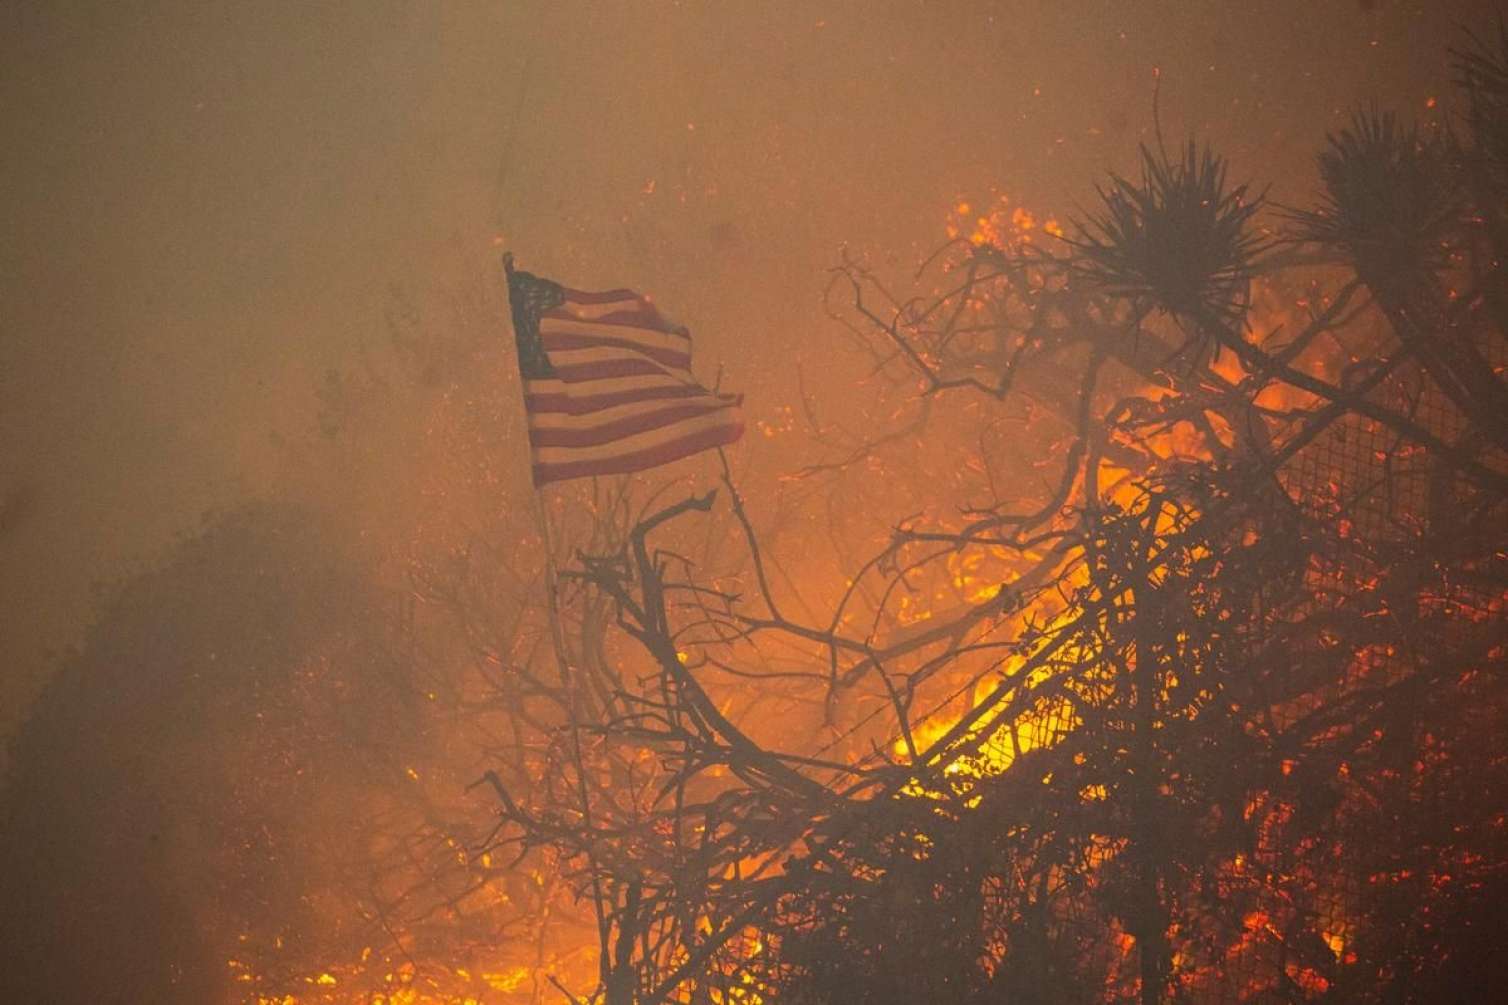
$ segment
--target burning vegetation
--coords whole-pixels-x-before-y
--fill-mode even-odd
[[[503,443],[519,429],[507,366],[484,322],[412,367],[431,414],[422,522],[400,549],[317,572],[301,518],[243,514],[184,550],[183,564],[264,569],[242,599],[263,621],[204,622],[201,593],[161,595],[162,579],[133,586],[50,694],[17,746],[0,863],[15,882],[3,937],[19,958],[0,978],[8,1000],[143,1000],[189,981],[198,1001],[220,994],[201,968],[216,953],[233,1001],[579,1003],[1483,1001],[1508,979],[1496,947],[1508,898],[1508,704],[1503,630],[1508,571],[1508,33],[1454,55],[1467,113],[1459,134],[1416,130],[1379,111],[1361,110],[1318,157],[1323,190],[1313,210],[1272,208],[1209,150],[1144,148],[1139,175],[1112,178],[1080,220],[1040,219],[1005,200],[953,207],[944,244],[903,289],[856,257],[834,268],[826,302],[836,324],[873,363],[860,416],[843,416],[814,389],[757,428],[769,438],[806,436],[815,458],[768,488],[743,485],[728,457],[713,491],[620,478],[547,494],[543,539],[527,498],[507,496],[494,472]],[[197,684],[200,663],[164,660],[137,713],[228,732],[237,749],[208,833],[151,833],[152,796],[104,731],[116,709],[77,704],[116,653],[144,643],[169,600],[177,623],[204,623],[205,659],[228,647],[247,673],[234,694]],[[207,878],[165,882],[151,845],[166,840],[202,849]],[[149,974],[120,924],[139,917],[193,943],[153,945]],[[357,722],[338,712],[351,689],[381,690]],[[118,938],[68,955],[79,921]],[[65,758],[60,726],[110,748]],[[109,864],[123,834],[140,890]],[[92,795],[40,791],[44,770]],[[222,768],[173,762],[153,771],[214,776]],[[470,316],[502,316],[485,296]]]

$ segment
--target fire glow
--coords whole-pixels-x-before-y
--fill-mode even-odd
[[[304,511],[255,511],[221,519],[120,596],[46,709],[85,739],[112,716],[137,717],[164,742],[147,751],[105,741],[77,756],[34,727],[18,750],[33,763],[69,764],[140,861],[186,863],[161,891],[97,868],[58,915],[44,883],[20,891],[40,919],[161,894],[157,917],[192,920],[193,939],[156,935],[164,981],[253,1005],[542,1005],[1079,1002],[1427,1001],[1502,984],[1493,944],[1508,883],[1503,615],[1508,604],[1508,292],[1504,280],[1508,34],[1456,66],[1473,108],[1459,138],[1363,109],[1330,135],[1313,210],[1276,208],[1207,147],[1144,144],[1134,173],[1101,178],[1090,207],[1060,219],[998,193],[938,200],[936,247],[913,263],[846,247],[826,274],[824,343],[789,364],[792,398],[747,403],[751,416],[633,468],[643,449],[599,447],[654,432],[664,395],[723,399],[646,296],[574,291],[504,263],[508,300],[492,282],[461,288],[443,326],[393,304],[391,360],[319,385],[319,435],[353,454],[371,438],[407,460],[374,477],[341,552]],[[574,352],[580,383],[642,379],[600,426],[578,423],[561,354]],[[12,819],[63,868],[72,848],[48,839],[79,802],[56,798]],[[546,444],[577,455],[531,492],[516,477]],[[637,197],[657,205],[696,187],[657,167]],[[86,670],[135,685],[119,708],[76,683]],[[642,351],[649,336],[678,361],[676,383]],[[214,974],[195,979],[190,954],[207,946]],[[192,757],[207,734],[221,757]]]
[[[924,659],[936,645],[910,643],[939,622],[958,623],[971,611],[991,607],[982,635],[956,634],[941,650],[951,661],[917,693],[937,706],[883,741],[896,764],[918,763],[919,752],[945,750],[935,781],[905,786],[902,797],[939,800],[1015,771],[1034,771],[1025,763],[1064,744],[1086,722],[1078,707],[1103,702],[1111,683],[1091,676],[1049,698],[1000,703],[1002,686],[1025,693],[1055,685],[1056,673],[1018,640],[1055,638],[1082,615],[1074,596],[1090,587],[1094,571],[1083,547],[1010,549],[966,540],[930,572],[889,583],[872,613],[847,612],[835,624],[848,630],[874,618],[872,649]],[[475,962],[489,955],[479,948],[467,966],[416,965],[401,933],[385,952],[365,946],[356,962],[325,965],[301,980],[308,990],[258,998],[259,1005],[294,1005],[351,1000],[348,985],[360,986],[361,1000],[383,1005],[542,1000],[551,984],[587,986],[600,963],[595,936],[578,922],[539,942],[533,964]],[[1166,547],[1199,523],[1200,511],[1158,502],[1157,480],[1185,464],[1207,464],[1234,448],[1237,436],[1232,416],[1211,405],[1166,421],[1140,422],[1134,436],[1116,430],[1092,477],[1097,506],[1141,516],[1156,547]],[[968,249],[944,268],[945,276],[1065,235],[1061,226],[998,197],[985,215],[963,201],[949,211],[944,233]],[[1188,994],[1230,983],[1230,973],[1257,966],[1289,937],[1267,907],[1247,911],[1222,947],[1195,955],[1177,948],[1169,956],[1170,975]],[[1328,896],[1317,938],[1329,956],[1325,966],[1289,962],[1247,986],[1244,994],[1260,994],[1285,981],[1305,995],[1324,995],[1340,969],[1357,964],[1355,904],[1339,893]],[[1233,853],[1212,870],[1221,885],[1259,889],[1274,882],[1275,855],[1295,811],[1282,799],[1258,792],[1246,798],[1241,815],[1262,837],[1256,850]],[[906,483],[899,458],[924,446],[934,456],[965,459],[954,469],[969,494],[989,489],[995,475],[972,429],[959,425],[956,438],[940,442],[935,424],[872,456],[860,470]],[[1258,283],[1247,329],[1261,339],[1310,325],[1332,302],[1308,288],[1286,302],[1279,286]],[[1281,444],[1290,416],[1311,413],[1323,404],[1316,395],[1283,382],[1268,382],[1252,396],[1268,439]],[[1001,321],[1000,299],[968,290],[957,295],[954,331],[990,330]],[[783,875],[786,851],[774,848],[727,864],[722,878],[729,883]],[[837,731],[843,762],[857,768],[873,764],[874,731],[862,725]],[[1126,853],[1127,840],[1098,834],[1080,879],[1088,885]],[[1211,358],[1209,375],[1226,389],[1261,383],[1229,352]],[[1338,342],[1297,360],[1318,376],[1333,380],[1350,358]],[[1179,397],[1163,383],[1132,380],[1119,391],[1155,410]],[[757,701],[728,689],[720,711],[758,730]],[[736,987],[712,992],[710,1001],[751,1003],[766,1001],[745,972]],[[579,888],[559,881],[546,909],[579,914]],[[759,424],[767,437],[798,435],[796,415],[787,407],[775,424]],[[706,646],[692,640],[674,653],[679,665],[706,667]],[[1084,805],[1105,804],[1115,797],[1103,780],[1076,789]],[[458,861],[490,878],[498,860],[485,851],[474,862],[457,846]],[[1050,409],[1038,408],[1025,431],[1052,441]],[[1016,649],[984,663],[957,655],[962,637],[984,652]],[[1183,682],[1169,673],[1160,682],[1157,700],[1173,707]],[[748,960],[765,952],[766,943],[755,926],[736,955]],[[1139,946],[1136,936],[1121,930],[1117,950],[1130,969]],[[255,967],[238,959],[229,961],[239,982],[261,983]],[[884,526],[847,528],[860,539],[880,544],[889,531]],[[1053,590],[1031,590],[1010,602],[1023,576],[1053,583]],[[485,892],[505,879],[484,879],[476,903],[506,902],[507,894]],[[931,472],[915,470],[908,490],[924,496],[933,483]],[[1183,560],[1195,567],[1210,560],[1209,548],[1194,543]],[[924,863],[934,851],[932,841],[919,833],[916,860]],[[958,344],[948,337],[933,360],[938,367]],[[1002,943],[989,967],[1001,967],[1011,950]],[[984,795],[968,794],[961,805],[977,812]],[[1126,987],[1123,968],[1110,969],[1112,987]],[[1324,590],[1329,573],[1314,569],[1314,590]],[[548,859],[528,874],[543,887]],[[1383,666],[1386,655],[1369,650],[1359,658]],[[1061,464],[1069,449],[1061,442],[1048,462]],[[1304,697],[1289,715],[1322,705]],[[882,400],[875,403],[885,417],[903,414]],[[864,589],[861,580],[846,579],[843,593]],[[440,431],[449,421],[442,410],[430,427]],[[1290,777],[1298,761],[1285,759],[1281,775]],[[1070,760],[1082,768],[1088,755],[1080,750]],[[697,927],[704,937],[714,930],[705,919]],[[1257,531],[1248,531],[1245,545],[1257,545]],[[1320,500],[1296,498],[1298,505],[1323,505]],[[822,660],[818,650],[795,659]],[[800,538],[780,543],[801,549]],[[719,767],[709,777],[728,777]]]

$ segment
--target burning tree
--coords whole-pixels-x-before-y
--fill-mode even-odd
[[[228,980],[258,1002],[596,1002],[1403,1001],[1482,996],[1505,977],[1493,951],[1505,894],[1508,696],[1503,688],[1508,292],[1500,262],[1508,237],[1508,38],[1500,34],[1455,56],[1467,112],[1459,138],[1364,109],[1320,154],[1321,198],[1312,210],[1277,210],[1199,147],[1143,149],[1138,174],[1104,183],[1094,212],[1067,227],[1008,204],[955,208],[948,243],[922,265],[907,292],[857,258],[832,270],[832,319],[873,362],[857,431],[836,402],[808,393],[788,411],[824,452],[814,464],[746,495],[727,458],[717,491],[641,496],[634,480],[551,490],[548,539],[499,466],[521,435],[509,353],[496,351],[499,292],[467,292],[442,341],[396,310],[393,341],[406,373],[329,378],[320,427],[333,442],[362,422],[402,429],[421,411],[419,493],[393,553],[320,554],[333,536],[300,511],[233,515],[181,550],[179,564],[122,592],[17,744],[0,855],[17,884],[5,930],[29,961],[0,975],[13,997],[214,997]],[[144,786],[131,738],[173,724]],[[200,869],[141,886],[169,869],[161,844],[197,851]],[[109,938],[82,947],[73,895]],[[97,797],[83,811],[58,778]],[[211,732],[223,757],[194,756]],[[143,888],[130,916],[107,911]]]
[[[1377,111],[1360,111],[1321,154],[1319,207],[1275,214],[1210,151],[1143,149],[1140,175],[1109,180],[1096,211],[1068,230],[1000,209],[977,217],[921,268],[917,296],[899,297],[861,261],[845,260],[833,273],[834,314],[876,359],[874,414],[896,414],[894,431],[838,443],[817,399],[804,402],[815,435],[835,441],[837,459],[799,476],[839,502],[830,528],[845,553],[865,545],[854,514],[900,494],[901,470],[930,497],[829,588],[825,613],[782,586],[726,463],[722,488],[599,524],[557,578],[548,683],[520,676],[553,705],[529,770],[483,776],[502,809],[488,854],[548,855],[592,913],[597,972],[558,978],[575,1001],[1421,1001],[1481,993],[1505,978],[1491,948],[1508,882],[1503,614],[1508,483],[1508,317],[1503,308],[1507,34],[1456,55],[1468,108],[1464,138],[1418,132]],[[709,513],[733,528],[745,560],[692,563],[687,543]],[[1056,444],[1048,457],[1023,457],[1023,442]]]

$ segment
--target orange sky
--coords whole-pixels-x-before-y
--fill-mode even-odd
[[[696,331],[702,365],[720,360],[756,418],[791,400],[793,360],[819,369],[839,340],[820,310],[825,273],[845,243],[903,271],[938,240],[949,206],[996,191],[1068,216],[1107,169],[1128,167],[1151,128],[1152,69],[1161,68],[1163,125],[1171,141],[1192,133],[1230,155],[1236,175],[1266,183],[1282,201],[1306,200],[1319,138],[1363,98],[1426,117],[1425,99],[1445,92],[1446,55],[1460,22],[1482,27],[1494,5],[1484,0],[1267,0],[1081,0],[696,3],[630,2],[240,4],[196,3],[4,5],[0,16],[0,564],[0,736],[7,734],[50,669],[46,650],[75,640],[90,611],[90,585],[150,564],[209,509],[264,495],[311,493],[298,446],[315,435],[316,389],[324,373],[385,349],[383,318],[395,286],[422,309],[494,268],[499,236],[527,267],[578,285],[637,285]]]

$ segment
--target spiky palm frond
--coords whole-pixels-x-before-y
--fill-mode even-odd
[[[1373,289],[1409,290],[1445,266],[1452,247],[1452,236],[1463,211],[1462,191],[1454,178],[1445,143],[1438,137],[1424,137],[1416,126],[1402,127],[1393,112],[1379,113],[1375,108],[1354,113],[1350,126],[1328,136],[1328,147],[1317,158],[1323,191],[1318,209],[1291,213],[1303,238],[1338,249],[1350,259],[1358,274]]]
[[[1499,19],[1496,44],[1468,32],[1469,43],[1465,48],[1451,50],[1455,80],[1468,98],[1467,120],[1477,152],[1494,170],[1500,182],[1508,175],[1508,22]]]
[[[1238,320],[1244,311],[1253,260],[1265,243],[1249,226],[1264,197],[1250,194],[1247,185],[1227,187],[1225,161],[1191,142],[1178,162],[1141,146],[1142,174],[1139,183],[1114,174],[1107,188],[1098,188],[1102,211],[1077,222],[1078,239],[1070,241],[1080,252],[1080,271],[1114,295],[1127,298],[1144,308],[1155,308],[1186,319],[1214,317],[1224,324]]]
[[[1508,279],[1501,264],[1508,260],[1508,23],[1499,18],[1495,43],[1467,32],[1468,46],[1452,50],[1454,76],[1467,98],[1465,122],[1469,143],[1460,144],[1459,157],[1471,195],[1473,208],[1487,244],[1474,249],[1473,262],[1487,297],[1487,303],[1501,331],[1508,331]]]

